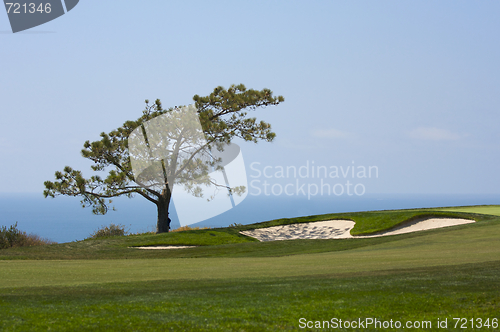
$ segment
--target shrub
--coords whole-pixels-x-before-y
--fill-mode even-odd
[[[102,226],[88,237],[94,239],[109,237],[114,236],[123,236],[129,233],[125,230],[125,226],[120,224],[116,225],[115,224],[111,224],[108,226]]]
[[[173,232],[178,232],[192,230],[199,230],[200,228],[200,227],[192,227],[186,226],[182,226],[176,229],[170,231]],[[208,227],[203,227],[205,228],[201,228],[202,229],[211,229]]]
[[[0,249],[4,249],[14,247],[22,247],[37,246],[51,244],[57,243],[40,237],[34,234],[28,234],[25,232],[17,229],[17,222],[8,228],[5,226],[0,227]]]

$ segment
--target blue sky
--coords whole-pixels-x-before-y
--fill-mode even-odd
[[[301,166],[313,161],[316,165],[337,166],[362,165],[379,167],[379,178],[364,180],[367,193],[500,193],[498,166],[500,159],[500,77],[499,2],[447,1],[251,1],[134,1],[108,2],[82,0],[71,12],[51,22],[21,33],[11,34],[6,12],[0,11],[0,124],[0,192],[42,192],[44,180],[53,180],[54,172],[68,165],[90,174],[90,163],[79,155],[84,141],[99,139],[99,132],[113,130],[124,122],[141,116],[145,99],[160,98],[166,107],[191,104],[193,94],[208,95],[216,86],[243,83],[249,88],[268,88],[285,97],[285,104],[256,111],[254,116],[271,123],[278,138],[272,143],[240,143],[248,173],[250,163],[258,162],[263,166]]]

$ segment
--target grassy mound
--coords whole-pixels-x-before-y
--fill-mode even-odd
[[[213,246],[235,244],[251,242],[257,242],[258,240],[241,234],[238,232],[245,230],[300,223],[305,223],[319,221],[341,219],[353,220],[357,223],[351,231],[351,235],[362,235],[375,233],[393,228],[404,223],[421,218],[455,218],[474,219],[474,215],[466,213],[454,212],[444,212],[425,210],[408,211],[380,211],[349,213],[326,214],[294,218],[279,219],[250,225],[242,225],[224,228],[191,230],[159,234],[139,235],[131,236],[126,240],[127,246],[147,246],[170,245],[209,246]]]
[[[410,222],[416,219],[425,218],[456,218],[476,220],[476,216],[470,213],[448,212],[435,211],[428,209],[421,209],[417,210],[380,211],[329,214],[292,218],[279,219],[266,222],[248,225],[239,227],[240,230],[246,230],[277,226],[290,224],[303,223],[331,220],[351,220],[356,223],[354,227],[351,231],[351,235],[367,235],[389,230],[402,224]]]
[[[175,257],[179,258],[196,257],[264,257],[326,252],[348,250],[397,240],[403,238],[411,238],[422,234],[415,233],[381,238],[342,240],[303,240],[260,242],[253,238],[238,233],[243,230],[298,223],[302,223],[336,219],[348,219],[357,222],[351,234],[355,235],[370,234],[389,229],[417,218],[429,217],[446,218],[458,218],[473,219],[479,222],[487,221],[497,217],[489,215],[468,213],[463,212],[439,211],[428,209],[412,210],[380,211],[330,214],[284,219],[280,219],[249,225],[236,225],[228,228],[190,230],[158,234],[139,234],[96,239],[87,239],[82,241],[44,246],[36,248],[16,248],[0,251],[0,260],[25,259],[83,259],[158,258]],[[198,246],[193,248],[170,250],[138,250],[130,247],[147,246],[161,246],[161,245],[184,246]],[[479,226],[474,224],[452,227],[452,229],[473,227]],[[448,232],[447,228],[425,232]]]
[[[221,228],[219,229],[203,229],[174,232],[158,234],[142,235],[133,235],[128,237],[127,242],[129,246],[146,246],[169,245],[179,245],[202,246],[212,246],[226,244],[231,244],[258,241],[255,239],[239,234],[239,230],[235,228]]]

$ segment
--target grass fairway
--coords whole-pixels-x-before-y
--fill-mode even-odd
[[[440,210],[454,212],[463,212],[470,213],[483,214],[500,216],[500,205],[490,205],[486,206],[476,206],[458,207],[454,207],[439,209]]]
[[[197,233],[205,245],[197,248],[154,252],[128,248],[132,244],[171,241],[168,235],[136,236],[49,246],[35,254],[30,248],[9,249],[0,251],[0,331],[94,331],[98,330],[129,331],[246,331],[316,330],[312,328],[301,329],[301,317],[308,321],[354,320],[372,318],[381,321],[430,322],[432,327],[425,330],[437,330],[437,320],[448,319],[448,329],[454,330],[455,318],[466,318],[467,328],[471,328],[471,318],[489,319],[490,329],[500,316],[500,217],[475,213],[471,214],[456,213],[456,216],[475,218],[477,223],[422,232],[380,238],[335,240],[298,240],[261,243],[239,236],[236,229],[206,230],[186,233],[193,242]],[[375,212],[368,220],[382,221],[384,213],[389,221],[404,214],[411,219],[418,213],[427,215],[429,210]],[[364,330],[380,331],[381,327],[367,326]],[[213,245],[206,244],[210,238],[218,238]],[[85,254],[71,253],[80,248]],[[55,259],[39,256],[44,254]]]
[[[436,330],[438,320],[449,319],[449,327],[453,327],[453,317],[478,318],[499,317],[500,287],[498,280],[500,266],[498,262],[489,263],[449,266],[445,269],[435,268],[389,271],[364,274],[326,275],[279,278],[275,277],[211,279],[195,280],[187,279],[86,285],[78,287],[47,287],[4,289],[1,293],[2,327],[4,331],[45,331],[49,329],[61,331],[259,331],[300,330],[299,319],[304,318],[311,321],[332,319],[353,320],[372,318],[405,322],[432,322],[432,330]],[[370,326],[367,331],[378,331],[382,329]]]

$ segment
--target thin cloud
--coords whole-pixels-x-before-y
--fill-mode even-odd
[[[335,129],[330,129],[326,130],[322,129],[317,129],[312,132],[312,136],[314,137],[323,138],[346,138],[351,136],[351,134],[347,132],[340,131]]]
[[[448,130],[434,127],[420,127],[410,131],[409,135],[411,138],[423,140],[442,141],[447,141],[456,140],[460,139],[460,135],[453,133]]]

